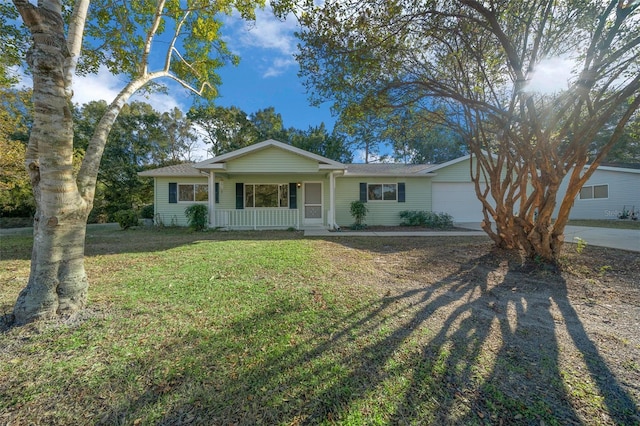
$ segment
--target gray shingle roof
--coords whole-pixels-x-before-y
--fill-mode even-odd
[[[184,164],[173,165],[155,169],[148,170],[138,173],[139,176],[148,177],[169,177],[173,176],[182,177],[202,177],[203,175],[201,172],[193,167],[193,163],[182,163]]]
[[[434,165],[428,164],[409,164],[387,163],[375,163],[371,164],[348,164],[345,175],[389,176],[408,176],[425,174]]]
[[[420,164],[416,165],[412,164],[384,163],[374,163],[372,164],[345,164],[346,168],[345,175],[360,176],[415,176],[427,173],[435,165],[427,164]],[[140,172],[138,176],[149,177],[202,177],[204,174],[194,167],[194,163],[184,163]]]

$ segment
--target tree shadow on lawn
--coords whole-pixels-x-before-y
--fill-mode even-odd
[[[193,359],[194,371],[207,371],[208,382],[194,382],[187,370],[164,394],[151,387],[137,399],[112,409],[104,419],[111,421],[124,411],[135,417],[174,391],[177,400],[163,399],[165,413],[159,424],[307,424],[330,423],[367,424],[542,424],[569,424],[600,423],[637,424],[640,420],[638,404],[615,377],[584,328],[568,297],[565,282],[556,273],[530,270],[506,254],[494,252],[465,262],[456,272],[435,283],[372,300],[337,318],[329,310],[321,312],[327,316],[305,341],[297,341],[293,317],[302,307],[275,302],[219,333],[199,329],[194,340],[203,342],[187,354]],[[286,349],[272,350],[267,341],[261,339],[265,330],[278,329],[282,323],[292,323],[290,333],[269,338],[292,339]],[[238,347],[212,349],[206,342],[222,338],[233,336]],[[178,342],[174,353],[186,356]]]

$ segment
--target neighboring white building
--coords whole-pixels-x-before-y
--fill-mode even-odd
[[[640,217],[640,169],[609,166],[599,166],[583,187],[574,202],[570,215],[570,219],[618,219],[625,210],[629,215],[633,213]],[[559,201],[566,190],[567,184],[567,179],[561,184],[558,200]]]

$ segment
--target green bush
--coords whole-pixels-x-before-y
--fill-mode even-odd
[[[149,205],[145,205],[140,211],[140,217],[144,219],[153,219],[154,217],[154,206],[155,205],[151,204]]]
[[[399,213],[402,220],[401,225],[404,226],[421,226],[429,228],[442,229],[453,228],[453,217],[446,213],[437,213],[429,211],[411,211],[407,210]]]
[[[354,225],[351,227],[354,229],[361,229],[366,227],[364,220],[368,211],[368,209],[365,203],[359,200],[357,201],[353,201],[350,206],[350,212],[355,221]]]
[[[187,217],[190,228],[191,228],[197,231],[201,231],[207,228],[208,222],[208,209],[206,205],[202,204],[195,204],[190,206],[185,209],[185,214]]]
[[[135,210],[127,209],[129,210],[121,210],[115,213],[114,216],[115,219],[122,229],[125,230],[132,226],[137,226],[139,221],[138,215]]]

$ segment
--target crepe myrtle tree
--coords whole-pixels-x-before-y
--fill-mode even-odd
[[[482,227],[499,247],[525,250],[529,256],[556,262],[560,252],[571,207],[580,189],[637,116],[640,103],[640,2],[636,0],[538,0],[525,1],[427,0],[328,0],[319,5],[309,1],[284,0],[272,3],[278,13],[295,12],[301,21],[299,61],[302,75],[315,101],[333,100],[335,109],[350,118],[368,111],[409,108],[431,112],[424,116],[459,133],[473,158],[470,172],[485,215]],[[564,85],[553,90],[540,90],[543,68],[555,62],[571,72]],[[562,180],[568,184],[565,196],[557,194]],[[595,149],[592,143],[597,134],[600,140]]]
[[[87,302],[88,282],[84,266],[84,243],[87,217],[92,208],[99,165],[109,132],[120,111],[133,94],[139,91],[159,89],[159,79],[172,80],[197,95],[212,99],[220,82],[216,70],[228,62],[237,63],[238,58],[230,53],[220,35],[223,17],[238,12],[244,19],[255,20],[255,8],[264,6],[264,0],[222,0],[214,2],[206,0],[171,0],[143,1],[79,0],[72,2],[57,0],[40,0],[36,3],[25,0],[12,0],[13,7],[2,7],[4,26],[8,22],[25,29],[31,41],[11,44],[22,52],[33,80],[33,122],[25,161],[35,196],[34,242],[28,283],[19,295],[13,310],[14,322],[19,325],[38,319],[70,315],[83,308]],[[77,73],[96,73],[101,66],[128,81],[109,105],[94,131],[77,175],[73,169],[73,153],[72,82]],[[11,32],[14,41],[19,32]]]

